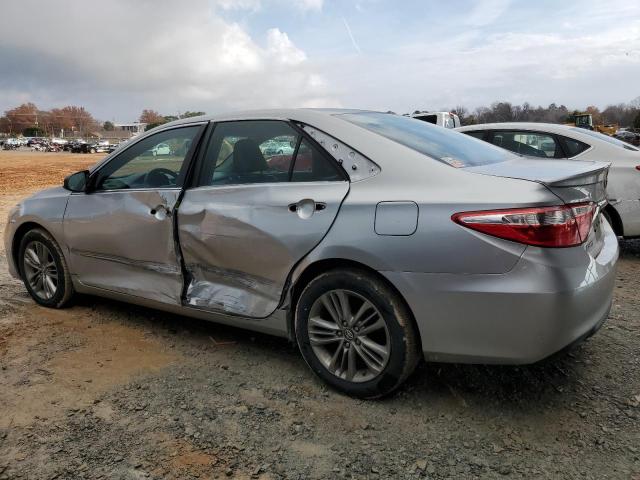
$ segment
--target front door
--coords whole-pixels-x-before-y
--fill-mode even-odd
[[[165,130],[145,138],[133,144],[93,173],[90,180],[90,193],[77,193],[70,196],[64,219],[64,231],[69,253],[71,271],[82,284],[89,286],[132,295],[171,304],[180,304],[183,281],[174,236],[174,209],[179,198],[187,167],[203,125],[193,125]]]
[[[343,170],[317,145],[286,122],[269,120],[225,122],[217,124],[202,158],[195,187],[186,190],[179,209],[178,234],[186,269],[189,275],[186,301],[191,306],[223,313],[262,318],[271,314],[280,302],[289,273],[296,263],[315,247],[328,232],[349,189],[349,183]]]

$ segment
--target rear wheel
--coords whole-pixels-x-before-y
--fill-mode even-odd
[[[355,269],[341,269],[327,272],[317,277],[308,284],[301,294],[296,309],[295,327],[297,342],[305,360],[315,373],[332,386],[350,395],[363,398],[375,398],[388,394],[401,385],[414,369],[420,358],[418,338],[412,318],[402,299],[383,281],[369,272]]]
[[[622,236],[621,228],[619,227],[618,223],[614,221],[611,214],[612,213],[607,210],[609,209],[605,209],[601,212],[605,219],[606,219],[616,235],[617,236]]]
[[[33,299],[41,305],[52,308],[61,308],[69,302],[74,292],[70,274],[62,253],[54,239],[45,231],[41,229],[35,229],[26,233],[20,244],[19,255],[19,263],[21,275],[26,288]]]

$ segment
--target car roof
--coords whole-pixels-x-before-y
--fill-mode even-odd
[[[353,113],[372,112],[372,110],[348,109],[330,108],[284,108],[280,109],[273,109],[251,110],[232,112],[194,117],[185,118],[161,125],[161,127],[206,121],[214,121],[212,122],[224,121],[258,119],[276,119],[289,120],[291,119],[312,121],[314,119],[320,120],[335,115],[349,113]]]
[[[470,125],[456,128],[455,130],[465,132],[463,131],[509,129],[530,130],[538,130],[548,132],[564,134],[571,132],[575,132],[576,127],[572,125],[566,125],[550,123],[526,122],[499,122],[495,123],[490,123]]]

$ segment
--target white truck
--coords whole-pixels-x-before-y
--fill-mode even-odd
[[[447,112],[422,112],[416,113],[410,115],[411,118],[414,118],[430,123],[446,128],[454,129],[461,126],[459,117],[455,113]]]

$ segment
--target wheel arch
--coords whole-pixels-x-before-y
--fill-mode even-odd
[[[612,226],[614,233],[618,236],[624,236],[624,227],[621,218],[619,214],[613,205],[607,204],[604,211],[608,216],[611,220]]]
[[[39,229],[44,231],[55,240],[55,236],[46,228],[42,225],[33,221],[27,221],[19,226],[14,233],[11,245],[11,254],[16,270],[22,279],[21,263],[19,260],[19,254],[20,244],[25,235],[30,231],[35,229]]]
[[[290,288],[290,298],[287,319],[287,333],[290,340],[295,341],[295,310],[300,295],[309,282],[321,274],[330,270],[345,268],[350,268],[363,270],[375,276],[388,286],[401,300],[406,307],[415,328],[419,344],[422,345],[421,334],[416,321],[415,316],[409,304],[396,286],[376,270],[363,263],[349,259],[339,258],[331,258],[318,260],[306,266],[295,279]]]

